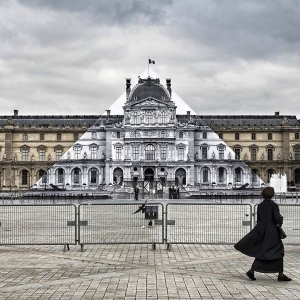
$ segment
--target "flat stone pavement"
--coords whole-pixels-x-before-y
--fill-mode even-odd
[[[277,274],[268,274],[256,273],[257,281],[250,281],[245,274],[254,260],[237,252],[232,245],[200,245],[196,244],[172,245],[171,251],[167,251],[165,245],[157,245],[153,252],[151,245],[120,245],[85,245],[82,253],[80,246],[70,245],[70,251],[63,252],[63,246],[0,246],[0,299],[74,299],[106,299],[110,300],[115,299],[212,299],[300,299],[300,246],[285,246],[286,255],[284,260],[285,266],[285,273],[294,280],[290,282],[277,282]]]

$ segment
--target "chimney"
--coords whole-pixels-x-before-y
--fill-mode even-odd
[[[110,118],[110,114],[111,110],[106,110],[108,118],[109,116]]]
[[[18,110],[14,110],[14,116],[18,116]]]
[[[275,116],[279,116],[280,113],[279,112],[275,112]]]
[[[166,80],[167,89],[170,95],[171,97],[172,95],[171,84],[171,80],[172,79],[168,78]]]
[[[131,78],[126,78],[126,97],[128,100],[129,93],[130,95],[131,90],[130,85],[131,87]]]

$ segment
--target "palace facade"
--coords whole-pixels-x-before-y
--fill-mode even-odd
[[[124,115],[113,115],[108,111],[106,116],[20,116],[16,110],[12,116],[0,116],[0,155],[1,159],[0,180],[1,191],[26,191],[30,188],[41,190],[57,189],[62,190],[84,190],[131,191],[136,185],[144,192],[162,193],[167,191],[170,186],[179,186],[182,192],[195,193],[209,189],[229,189],[243,187],[259,189],[262,185],[267,184],[273,173],[286,174],[290,185],[300,186],[300,123],[295,116],[283,116],[278,113],[264,116],[214,116],[192,115],[188,112],[178,114],[176,104],[172,99],[171,79],[167,79],[164,86],[159,79],[148,78],[144,79],[140,78],[138,84],[131,87],[131,79],[126,79],[126,100],[123,107]]]

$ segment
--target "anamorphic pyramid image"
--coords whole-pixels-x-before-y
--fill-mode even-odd
[[[48,172],[31,187],[30,191],[48,191],[88,193],[118,193],[122,195],[133,193],[133,189],[137,186],[144,195],[151,194],[161,198],[168,198],[169,187],[178,186],[182,199],[206,190],[259,189],[264,183],[256,172],[252,171],[228,145],[216,134],[202,117],[195,114],[185,102],[173,92],[171,80],[167,78],[163,83],[158,76],[139,77],[136,84],[132,83],[130,77],[125,80],[125,93],[108,109],[106,114],[101,116],[48,171]]]

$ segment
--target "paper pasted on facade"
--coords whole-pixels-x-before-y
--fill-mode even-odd
[[[136,185],[144,191],[151,190],[158,194],[168,190],[169,186],[178,186],[181,191],[197,192],[208,189],[260,188],[264,183],[240,158],[199,116],[189,114],[179,115],[176,111],[176,104],[172,99],[171,79],[166,79],[166,86],[160,83],[159,79],[148,78],[139,80],[137,85],[131,87],[131,79],[126,79],[126,100],[123,107],[124,115],[112,115],[109,110],[106,115],[100,117],[70,149],[48,171],[45,175],[32,186],[31,190],[81,191],[90,192],[103,190],[110,191],[115,190],[131,192]]]

